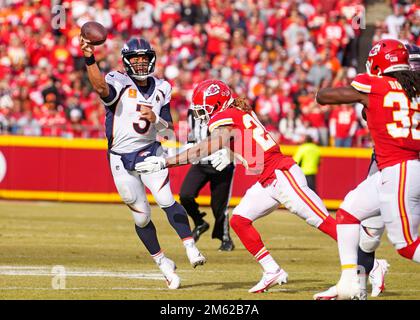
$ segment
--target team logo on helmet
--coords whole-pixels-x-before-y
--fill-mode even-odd
[[[381,46],[381,44],[379,43],[374,46],[372,48],[369,53],[369,57],[377,55],[379,53]]]
[[[205,94],[207,97],[210,96],[216,95],[220,93],[220,86],[217,84],[212,84],[206,89]]]

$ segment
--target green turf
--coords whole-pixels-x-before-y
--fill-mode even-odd
[[[211,231],[206,232],[197,244],[208,259],[207,265],[193,269],[189,264],[182,244],[168,222],[164,213],[157,207],[153,208],[152,218],[157,228],[161,245],[167,255],[176,262],[183,286],[178,290],[168,290],[156,266],[137,237],[129,210],[124,205],[39,202],[0,201],[0,299],[226,299],[312,299],[312,295],[329,287],[338,280],[340,271],[336,244],[326,236],[287,211],[277,211],[255,223],[267,247],[275,258],[289,274],[289,284],[275,287],[265,294],[250,294],[246,291],[260,280],[262,270],[233,234],[236,249],[232,252],[218,252],[220,241],[211,238]],[[391,265],[387,280],[387,291],[378,299],[420,299],[420,277],[419,266],[398,256],[385,236],[377,253],[378,257],[387,259]],[[71,274],[66,277],[65,289],[52,289],[53,276],[50,271],[57,265],[64,266]],[[143,274],[154,279],[134,279],[111,276],[75,276],[74,272],[98,272]],[[34,270],[41,270],[45,275],[34,275]],[[207,220],[214,223],[210,213]],[[27,271],[27,275],[22,275],[22,271]],[[8,267],[9,275],[4,274]]]

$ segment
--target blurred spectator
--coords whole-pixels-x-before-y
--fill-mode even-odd
[[[357,120],[356,113],[353,107],[349,105],[341,105],[337,107],[334,107],[330,117],[330,121],[329,125],[331,138],[334,139],[334,145],[337,147],[351,147],[352,145],[353,136],[355,135],[357,127]]]
[[[404,8],[403,6],[399,4],[395,4],[394,9],[394,14],[391,15],[386,18],[385,23],[387,27],[389,35],[392,38],[398,39],[398,36],[402,26],[403,26],[406,20],[404,13]]]

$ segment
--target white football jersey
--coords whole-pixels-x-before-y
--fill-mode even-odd
[[[106,135],[108,139],[108,146],[110,150],[119,153],[128,153],[138,150],[147,145],[156,141],[157,131],[154,124],[142,118],[140,111],[143,108],[150,108],[154,111],[156,115],[160,115],[161,108],[170,102],[171,96],[171,86],[167,81],[159,79],[153,76],[149,77],[150,85],[147,91],[142,93],[133,81],[128,75],[117,71],[114,71],[107,74],[105,78],[106,82],[114,87],[116,91],[116,96],[112,101],[108,102],[102,101],[106,108]]]

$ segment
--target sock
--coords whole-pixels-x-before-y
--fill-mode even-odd
[[[339,209],[337,212],[337,238],[339,254],[342,268],[342,276],[349,277],[357,276],[357,259],[360,236],[360,221],[346,211]]]
[[[258,232],[252,225],[252,221],[248,219],[238,215],[233,215],[230,221],[231,226],[245,247],[251,254],[257,258],[263,258],[266,254],[270,254],[266,251],[267,253],[262,252],[262,255],[257,256],[264,247],[264,245]]]
[[[150,221],[145,227],[141,228],[136,225],[135,224],[135,229],[138,236],[145,246],[146,248],[152,256],[158,254],[161,250],[157,237],[156,229],[152,221]]]
[[[171,206],[166,208],[162,208],[166,213],[169,221],[171,225],[175,230],[180,238],[183,239],[190,237],[192,237],[192,233],[190,227],[187,214],[184,208],[177,201]]]
[[[256,258],[261,265],[264,270],[264,272],[275,272],[280,269],[280,266],[279,266],[265,247],[264,246],[260,255],[260,257],[263,256],[262,258]]]
[[[163,252],[164,251],[160,251],[154,255],[152,255],[152,257],[158,266],[159,265],[160,265],[162,260],[166,257],[165,256]]]
[[[318,229],[328,235],[335,240],[337,240],[337,223],[335,219],[333,217],[329,216],[318,226]]]
[[[188,237],[183,239],[182,238],[183,244],[186,249],[191,248],[195,246],[195,242],[193,238],[192,237]]]
[[[418,263],[420,263],[420,246],[418,245],[414,253],[412,260]]]
[[[414,242],[407,246],[403,248],[397,250],[400,255],[406,258],[414,261],[420,263],[420,237],[418,237]]]
[[[375,254],[375,252],[364,252],[359,246],[358,251],[358,270],[359,278],[362,290],[366,290],[367,278],[367,277],[373,268],[374,264]]]

